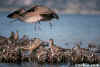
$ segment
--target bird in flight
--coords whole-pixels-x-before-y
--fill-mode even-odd
[[[35,31],[37,27],[36,25],[37,23],[40,24],[41,21],[49,21],[50,27],[52,27],[52,23],[50,21],[53,19],[59,19],[59,17],[55,11],[45,6],[40,5],[36,5],[34,6],[28,10],[26,10],[23,8],[21,8],[15,11],[7,16],[9,18],[16,19],[26,23],[35,24]],[[39,26],[39,27],[40,27],[41,26]]]

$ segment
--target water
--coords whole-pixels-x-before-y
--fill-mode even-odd
[[[2,63],[1,62],[0,67],[100,67],[100,64],[90,64],[92,65],[88,64],[77,64],[73,65],[67,64],[38,64],[28,63],[16,64],[6,64]]]
[[[47,23],[49,22],[41,22],[41,30],[37,32],[40,34],[37,35],[34,30],[33,24],[22,23],[19,21],[14,22],[16,23],[9,24],[8,22],[12,21],[12,19],[5,18],[7,17],[5,16],[9,13],[0,13],[0,22],[4,24],[0,24],[0,35],[7,36],[9,36],[11,31],[15,31],[13,32],[17,31],[15,30],[19,31],[20,37],[25,34],[29,36],[30,37],[40,37],[42,41],[43,40],[49,41],[47,40],[51,38],[53,38],[54,39],[56,44],[63,47],[68,48],[66,47],[71,48],[74,46],[74,45],[80,41],[84,42],[83,43],[82,47],[87,47],[87,44],[90,42],[96,42],[98,45],[100,42],[99,43],[100,37],[100,15],[60,15],[60,19],[59,20],[55,20],[51,21],[53,23],[53,27],[51,31],[49,24]],[[68,43],[70,44],[66,46],[66,45],[63,44]]]
[[[37,35],[34,30],[33,24],[22,23],[19,21],[14,22],[16,23],[9,24],[8,22],[12,21],[12,19],[10,19],[6,18],[7,13],[8,15],[7,11],[6,13],[1,12],[3,13],[0,13],[0,35],[7,36],[7,37],[9,36],[11,31],[15,31],[13,32],[17,31],[15,30],[19,31],[20,37],[23,37],[21,36],[25,34],[28,35],[30,37],[38,37],[42,39],[40,40],[44,40],[47,41],[51,38],[53,38],[54,39],[56,44],[62,47],[67,48],[73,48],[71,47],[75,46],[75,44],[81,41],[82,43],[81,47],[82,46],[83,47],[87,47],[87,44],[91,42],[96,43],[98,46],[100,43],[100,15],[67,15],[69,14],[65,15],[67,14],[63,15],[60,15],[60,19],[59,20],[55,20],[51,21],[53,23],[53,27],[51,31],[49,25],[47,22],[41,22],[41,30],[36,33],[40,33]],[[0,64],[0,67],[6,66],[4,67],[9,67],[9,64]],[[24,67],[21,65],[22,66],[15,65],[11,67]],[[65,67],[67,65],[61,65],[63,66],[59,66],[61,67]],[[65,45],[66,43],[67,45],[67,46]],[[47,66],[49,66],[48,64]],[[31,65],[30,67],[32,67]],[[53,67],[55,67],[54,65]]]
[[[27,63],[24,63],[20,64],[0,64],[0,67],[74,67],[72,66],[71,66],[67,64],[45,64],[41,65],[43,64],[39,64]]]

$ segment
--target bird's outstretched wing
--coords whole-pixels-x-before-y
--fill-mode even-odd
[[[25,17],[38,16],[41,14],[52,14],[50,13],[55,12],[53,11],[49,8],[44,6],[37,5],[35,6],[34,6],[25,12],[26,13],[21,14],[21,16]]]
[[[10,18],[14,18],[12,19],[17,18],[21,15],[21,14],[25,12],[25,9],[23,8],[19,8],[21,9],[16,10],[9,14],[8,15],[7,17]]]
[[[37,6],[38,5],[34,6],[19,16],[27,17],[30,17],[34,15],[36,11]]]

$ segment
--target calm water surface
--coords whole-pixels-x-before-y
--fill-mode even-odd
[[[50,28],[49,24],[46,22],[41,22],[41,30],[37,32],[40,34],[36,35],[35,33],[33,24],[22,23],[19,21],[17,21],[14,23],[9,24],[8,22],[12,21],[12,19],[6,18],[6,17],[8,13],[0,13],[0,23],[3,23],[1,24],[0,25],[0,35],[7,36],[9,36],[11,31],[17,31],[15,30],[19,31],[20,37],[25,34],[29,36],[30,37],[38,37],[42,39],[40,40],[47,40],[51,38],[53,38],[55,40],[56,44],[61,46],[64,47],[69,48],[70,46],[70,48],[74,46],[74,44],[80,41],[84,42],[83,43],[83,45],[81,46],[86,47],[89,42],[94,42],[99,43],[100,41],[99,42],[100,38],[100,15],[65,15],[67,14],[63,15],[60,15],[60,20],[54,20],[52,21],[53,25],[52,31]],[[66,46],[63,44],[68,43],[70,44]]]

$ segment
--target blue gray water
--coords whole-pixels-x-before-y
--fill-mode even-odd
[[[0,25],[0,35],[7,36],[9,36],[11,31],[15,31],[13,32],[17,31],[15,30],[19,31],[20,37],[23,37],[21,36],[25,34],[28,35],[30,37],[38,37],[42,39],[40,40],[46,40],[46,41],[51,38],[53,38],[54,39],[56,44],[63,47],[68,48],[66,47],[70,48],[72,47],[77,43],[81,41],[83,42],[82,48],[83,47],[87,47],[87,44],[91,42],[99,44],[100,43],[99,39],[100,41],[100,15],[70,15],[66,14],[64,15],[60,15],[60,19],[59,20],[55,20],[51,21],[53,23],[53,27],[51,31],[49,24],[47,23],[49,22],[41,22],[41,30],[36,32],[40,33],[37,35],[34,30],[33,24],[29,24],[20,22],[21,21],[16,21],[15,23],[9,24],[8,22],[12,21],[12,19],[6,18],[6,17],[9,12],[3,13],[4,12],[0,13],[0,23],[3,23],[1,24]],[[70,44],[66,46],[67,45],[63,45],[67,43],[68,43]]]
[[[1,62],[0,67],[74,67],[72,65],[66,64],[38,64],[28,63],[16,64],[2,64]]]
[[[52,31],[50,28],[48,23],[46,22],[41,22],[41,30],[36,32],[40,33],[38,35],[35,33],[33,24],[21,23],[23,22],[17,21],[14,23],[9,24],[10,21],[12,21],[12,19],[6,18],[6,17],[8,13],[9,12],[1,12],[0,15],[0,35],[7,36],[7,37],[9,36],[11,31],[15,31],[13,32],[17,31],[15,30],[19,31],[20,37],[23,37],[21,36],[25,34],[27,35],[31,38],[32,37],[38,37],[42,40],[48,41],[48,39],[52,38],[54,39],[56,44],[62,47],[67,48],[73,48],[71,47],[75,46],[75,44],[81,41],[82,43],[81,47],[82,46],[83,47],[87,47],[87,44],[91,42],[93,43],[100,44],[100,15],[77,15],[79,14],[70,15],[68,14],[60,15],[60,19],[59,20],[55,20],[51,21],[53,24],[53,26]],[[10,67],[8,64],[0,64],[0,67],[4,67],[3,65],[5,65],[5,67]],[[22,67],[24,66],[13,65],[15,66],[11,66],[14,67]],[[62,65],[62,67],[64,67],[67,65]],[[66,43],[67,45],[67,46],[65,45]],[[32,67],[31,65],[30,67]],[[53,67],[55,67],[54,65]]]

